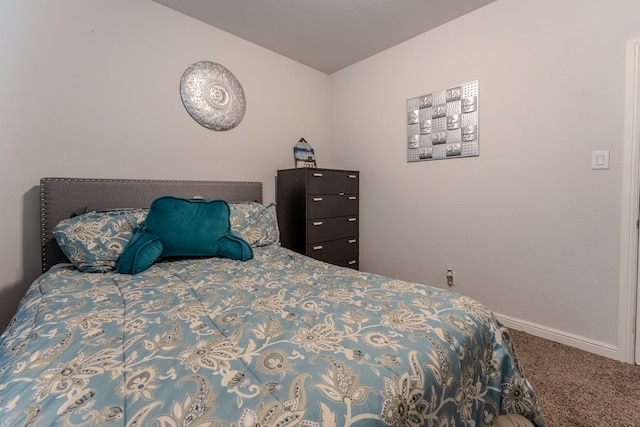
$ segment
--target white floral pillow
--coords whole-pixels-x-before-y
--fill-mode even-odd
[[[115,269],[116,263],[124,248],[131,239],[135,230],[146,218],[147,209],[121,209],[123,210],[93,211],[67,219],[61,221],[55,228],[53,232],[55,238],[62,251],[78,270],[85,272],[107,272]]]
[[[276,214],[275,203],[265,205],[255,202],[243,202],[241,203],[230,203],[230,223],[232,231],[236,233],[252,246],[257,247],[266,246],[274,243],[278,243],[280,238]]]

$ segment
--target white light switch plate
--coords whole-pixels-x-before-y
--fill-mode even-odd
[[[605,169],[609,169],[609,150],[601,150],[597,151],[592,151],[592,164],[591,166],[592,170]]]

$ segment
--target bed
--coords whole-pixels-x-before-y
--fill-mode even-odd
[[[483,305],[467,297],[446,290],[322,263],[279,246],[273,205],[263,205],[261,182],[182,181],[43,178],[41,184],[42,275],[30,286],[10,324],[0,338],[0,426],[309,426],[475,426],[504,425],[541,427],[545,425],[535,393],[522,372],[508,332]],[[131,233],[145,226],[144,211],[161,196],[227,201],[232,232],[250,244],[253,257],[245,261],[216,256],[158,258],[150,267],[134,275],[116,271],[89,272],[78,269],[77,256],[61,250],[60,225],[90,215],[135,215]],[[107,250],[120,251],[130,243],[109,243]],[[123,229],[109,229],[110,239]]]

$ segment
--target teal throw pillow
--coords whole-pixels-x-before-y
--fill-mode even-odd
[[[216,256],[245,261],[253,257],[253,252],[249,244],[239,236],[233,234],[230,225],[230,209],[227,202],[221,200],[187,199],[170,196],[164,196],[153,201],[146,216],[143,235],[126,249],[119,271],[129,273],[142,271],[152,265],[158,257],[211,257]],[[159,245],[153,239],[157,236]]]
[[[222,200],[188,199],[169,196],[157,198],[152,202],[145,222],[147,231],[160,237],[163,246],[162,257],[189,256],[219,256],[219,241],[222,237],[231,235],[230,218],[230,209],[228,203]]]

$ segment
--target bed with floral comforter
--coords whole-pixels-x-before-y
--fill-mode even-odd
[[[9,327],[0,338],[0,426],[8,426],[298,426],[490,426],[500,413],[521,413],[538,426],[544,426],[534,391],[522,374],[508,334],[487,309],[473,299],[442,289],[401,281],[318,262],[273,244],[254,248],[254,259],[244,262],[221,258],[207,258],[159,262],[136,276],[110,272],[100,274],[82,273],[70,265],[59,265],[44,273],[29,289]]]

